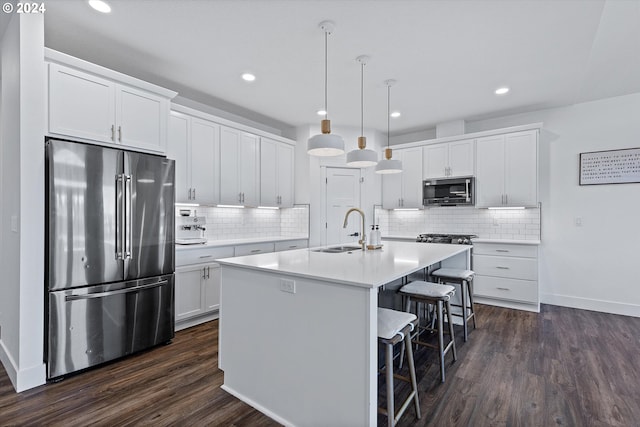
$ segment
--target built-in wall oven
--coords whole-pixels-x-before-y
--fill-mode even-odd
[[[427,180],[423,181],[423,205],[427,207],[432,206],[445,206],[474,205],[475,201],[475,183],[473,177],[465,177],[463,178],[440,179],[434,180]]]

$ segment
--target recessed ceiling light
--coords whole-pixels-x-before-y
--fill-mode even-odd
[[[392,118],[396,118],[401,116],[401,113],[399,111],[395,111],[390,114],[390,115]]]
[[[104,13],[110,13],[111,11],[111,7],[105,2],[101,0],[89,0],[88,3],[92,8],[99,12]]]
[[[327,115],[327,111],[320,109],[322,110],[318,110],[317,112],[317,116],[318,115],[322,116]]]
[[[250,73],[246,73],[242,74],[242,79],[249,82],[255,81],[256,77],[256,76]]]
[[[509,92],[510,89],[507,87],[501,87],[497,89],[496,88],[495,93],[497,95],[503,95]]]

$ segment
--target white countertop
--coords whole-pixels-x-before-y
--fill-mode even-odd
[[[385,241],[382,249],[367,251],[356,250],[351,253],[330,253],[314,252],[315,248],[220,259],[215,261],[223,266],[232,266],[264,271],[285,273],[285,274],[362,287],[376,288],[443,260],[471,249],[471,245],[449,245],[407,242]]]
[[[245,244],[274,242],[304,239],[308,239],[309,237],[305,235],[299,236],[281,236],[261,237],[238,239],[216,240],[210,240],[203,244],[184,245],[176,244],[175,247],[176,250],[181,250],[198,249],[215,247],[232,246]]]

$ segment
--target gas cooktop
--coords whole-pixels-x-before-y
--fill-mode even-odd
[[[416,237],[416,242],[435,243],[458,244],[462,244],[471,245],[472,243],[471,239],[477,237],[477,235],[469,234],[465,235],[455,234],[419,234],[417,238]]]

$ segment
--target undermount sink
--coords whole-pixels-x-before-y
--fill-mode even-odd
[[[361,250],[361,246],[338,246],[336,247],[324,248],[312,250],[313,252],[334,253],[340,253],[353,251],[357,250]]]

